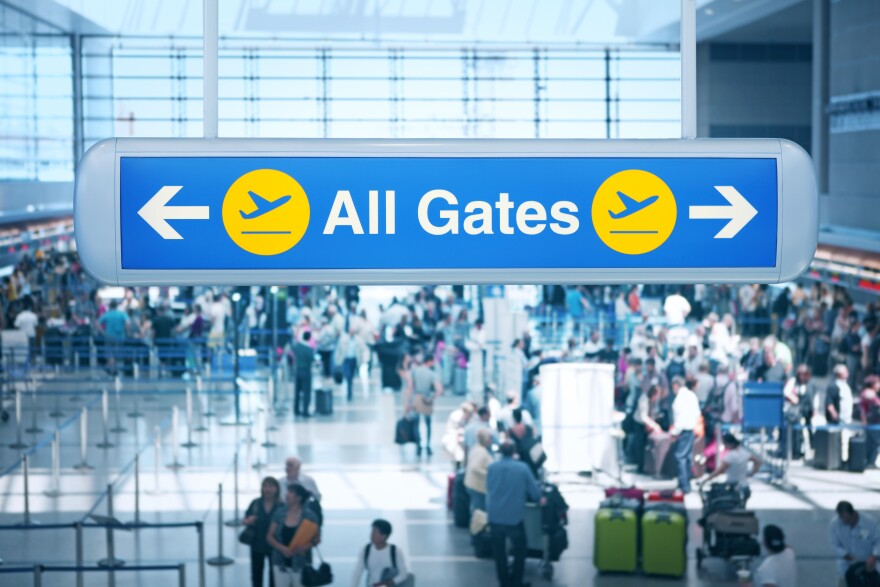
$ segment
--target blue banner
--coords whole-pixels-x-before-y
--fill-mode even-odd
[[[120,169],[120,228],[122,269],[415,269],[452,268],[698,268],[774,267],[777,263],[778,189],[776,158],[640,158],[516,157],[503,158],[395,157],[122,157]]]

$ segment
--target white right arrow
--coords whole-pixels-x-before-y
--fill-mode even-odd
[[[757,210],[732,186],[715,186],[716,190],[729,202],[729,206],[689,206],[689,219],[729,219],[729,222],[713,237],[726,239],[733,238],[758,214]]]
[[[165,240],[183,240],[182,236],[168,224],[167,220],[209,220],[209,206],[166,206],[183,186],[164,186],[158,191],[147,202],[137,213]]]

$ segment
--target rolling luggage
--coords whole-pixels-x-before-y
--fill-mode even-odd
[[[687,541],[687,515],[684,507],[671,504],[656,504],[648,506],[642,517],[641,524],[642,569],[645,574],[654,575],[680,577],[685,574],[687,565],[686,545]]]
[[[815,469],[834,470],[840,469],[841,464],[841,433],[840,429],[821,428],[815,431],[813,440],[814,444],[814,456],[813,465]]]
[[[858,435],[849,438],[849,453],[847,467],[850,472],[859,473],[864,472],[867,466],[867,438],[863,435]]]
[[[401,445],[412,443],[420,444],[420,436],[418,424],[418,420],[415,418],[404,416],[396,423],[395,438],[395,443]],[[449,492],[448,503],[448,509],[452,509],[451,501],[452,481],[450,480],[448,491]],[[455,475],[450,475],[451,479]]]
[[[656,490],[648,492],[646,497],[647,503],[660,503],[664,502],[669,503],[683,503],[684,499],[684,493],[678,489],[672,490]]]
[[[315,410],[317,414],[327,416],[333,414],[333,395],[331,390],[325,389],[317,389],[315,396]]]
[[[468,528],[470,521],[470,504],[469,497],[464,482],[465,475],[464,472],[458,472],[455,477],[453,488],[453,514],[455,526],[461,528]]]
[[[471,542],[475,557],[481,559],[492,558],[493,554],[491,536],[491,531],[489,528],[487,515],[485,511],[478,509],[474,511],[470,521],[470,526]]]
[[[455,473],[448,474],[447,491],[447,510],[452,511],[453,509],[453,492],[456,475]],[[400,427],[400,421],[397,426]]]
[[[619,572],[632,573],[637,570],[638,560],[638,509],[640,505],[639,501],[614,498],[602,503],[594,518],[595,535],[594,540],[594,565],[599,572]]]
[[[611,499],[619,495],[622,499],[629,500],[634,500],[638,501],[640,505],[644,502],[645,496],[644,491],[633,486],[628,488],[606,488],[604,492],[606,499]]]

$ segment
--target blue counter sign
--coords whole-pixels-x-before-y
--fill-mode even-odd
[[[213,283],[302,283],[529,282],[696,281],[701,279],[775,281],[803,270],[814,251],[815,190],[810,159],[798,148],[780,141],[755,141],[760,147],[729,141],[607,141],[568,142],[534,141],[492,142],[474,153],[475,142],[397,144],[388,142],[278,141],[259,149],[259,141],[178,141],[120,140],[86,156],[76,190],[77,240],[86,268],[110,282]],[[101,215],[115,228],[117,247],[111,265],[105,250],[93,259],[86,229]],[[100,167],[112,164],[117,182],[110,195],[101,193]],[[784,235],[784,226],[796,210],[805,215],[801,234]],[[115,212],[93,214],[102,196]],[[787,202],[782,186],[799,190],[788,198],[802,201]]]

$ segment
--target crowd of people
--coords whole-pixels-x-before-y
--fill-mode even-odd
[[[501,366],[487,342],[479,306],[465,301],[459,288],[441,297],[439,289],[424,286],[405,299],[393,299],[371,318],[360,304],[358,288],[181,288],[173,300],[169,290],[128,289],[106,297],[82,271],[74,254],[45,249],[23,257],[0,289],[2,327],[18,329],[28,340],[29,360],[50,363],[57,359],[46,350],[55,338],[85,336],[104,349],[98,361],[112,373],[142,359],[132,348],[152,348],[166,373],[184,378],[201,372],[220,355],[236,348],[256,348],[266,365],[288,367],[294,386],[294,416],[308,419],[314,412],[313,384],[325,389],[340,386],[347,401],[355,399],[358,383],[368,386],[373,374],[385,392],[400,392],[402,414],[420,423],[417,456],[433,456],[434,408],[442,394],[462,395],[462,402],[448,417],[441,444],[463,475],[471,512],[486,513],[501,585],[519,585],[522,580],[522,510],[528,500],[539,501],[540,452],[533,451],[541,436],[541,366],[558,361],[602,362],[615,366],[615,403],[624,418],[624,456],[641,473],[675,478],[682,492],[722,475],[748,492],[748,477],[762,465],[734,435],[715,432],[744,423],[743,390],[747,382],[779,383],[785,392],[785,423],[794,430],[791,448],[780,433],[779,448],[798,458],[815,453],[815,430],[829,424],[844,424],[841,460],[847,462],[851,425],[867,425],[867,466],[874,466],[880,447],[880,320],[872,302],[858,309],[844,289],[822,285],[773,287],[751,285],[635,286],[622,287],[544,286],[542,300],[532,310],[532,324],[501,353]],[[290,459],[285,480],[264,479],[261,495],[248,509],[254,585],[261,585],[266,561],[270,562],[272,585],[298,585],[321,535],[321,493],[296,459]],[[388,542],[392,526],[385,520],[374,521],[369,542],[358,555],[357,585],[366,572],[370,585],[399,585],[411,576],[404,552]],[[869,524],[844,504],[832,532],[842,542],[852,522]],[[772,556],[787,556],[781,529],[765,529],[764,542]],[[295,539],[303,525],[318,528],[308,540]],[[872,570],[877,559],[859,554],[856,559]],[[516,553],[512,574],[507,564],[508,542]]]

